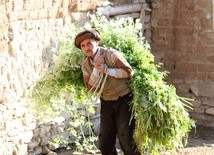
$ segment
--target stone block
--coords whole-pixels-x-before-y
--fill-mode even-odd
[[[53,9],[48,9],[47,12],[48,13],[47,17],[52,18],[56,18],[60,15],[57,14],[59,13],[57,9],[55,8],[51,8]]]
[[[68,13],[68,11],[63,9],[64,8],[60,8],[59,10],[58,8],[57,14],[57,18],[65,18]]]
[[[52,152],[47,146],[42,147],[43,150],[42,150],[42,154],[47,154],[47,155],[50,155]],[[57,155],[57,153],[55,153],[55,155]],[[51,154],[54,155],[54,154]],[[54,153],[54,152],[53,153]]]
[[[210,54],[210,56],[209,54],[207,58],[208,62],[213,63],[214,61],[214,55],[212,54]]]
[[[197,108],[201,106],[202,104],[203,103],[199,100],[195,100],[193,103],[193,107]]]
[[[194,29],[193,28],[183,27],[177,27],[175,28],[174,29],[174,33],[177,35],[193,35],[194,31]]]
[[[61,3],[61,7],[68,7],[69,4],[72,3],[72,0],[62,0]]]
[[[183,1],[178,1],[177,6],[177,7],[183,11],[184,11],[188,10],[186,11],[193,10],[194,10],[195,6],[193,1],[189,1],[181,2]]]
[[[12,0],[5,1],[5,4],[4,4],[6,8],[7,12],[8,13],[9,13],[14,10],[14,5]]]
[[[23,114],[23,117],[21,118],[22,122],[23,125],[26,126],[30,126],[30,128],[34,128],[35,126],[33,124],[33,119],[31,115],[29,114],[25,114],[27,113]]]
[[[61,1],[53,0],[44,0],[44,3],[43,8],[46,9],[52,8],[55,7],[60,7],[58,6],[54,6],[56,5]]]
[[[204,114],[205,113],[205,109],[200,107],[196,107],[195,109],[194,107],[194,112],[201,114]]]
[[[195,23],[195,20],[191,18],[192,19],[188,19],[184,18],[185,19],[181,18],[178,18],[174,20],[174,24],[178,26],[189,27],[190,28],[194,27]]]
[[[214,116],[214,108],[210,108],[206,109],[206,114],[209,114]]]
[[[214,98],[214,92],[213,94],[214,90],[214,82],[209,82],[203,81],[205,82],[199,82],[192,85],[191,88],[192,92],[197,96],[203,97]]]
[[[208,127],[214,127],[214,116],[212,115],[208,115],[196,113],[191,113],[192,119],[196,120],[196,123],[200,125],[202,125]]]
[[[71,13],[71,15],[72,21],[76,23],[77,22],[78,22],[81,17],[81,14],[79,13],[74,12],[76,13]]]
[[[6,130],[11,131],[9,130],[17,129],[21,129],[23,127],[22,124],[21,120],[17,119],[17,120],[8,121],[6,124],[6,127],[5,125]],[[18,134],[18,133],[17,132],[17,134]]]
[[[16,12],[17,19],[19,20],[23,20],[28,19],[28,18],[30,14],[30,12],[25,10],[21,10],[23,11]]]
[[[0,27],[2,30],[4,23],[5,25],[8,21],[7,13],[6,12],[5,7],[2,7],[0,4],[0,20],[1,18],[0,23]]]
[[[203,105],[206,105],[214,107],[214,100],[212,100],[204,99],[203,101]]]
[[[202,73],[192,72],[190,73],[186,74],[188,73],[184,73],[185,75],[185,82],[197,83],[199,81],[203,81],[207,80],[207,76],[206,73]]]
[[[24,0],[23,8],[28,11],[33,10],[34,10],[34,5],[35,1],[30,0],[26,0],[25,2]]]
[[[0,154],[4,155],[2,154],[4,154],[4,145],[5,141],[4,143],[5,139],[2,137],[0,137]]]
[[[71,18],[72,17],[68,16],[67,17],[63,19],[63,26],[67,29],[68,27],[68,30],[71,25],[72,21],[71,22]]]
[[[41,140],[40,145],[42,146],[46,146],[48,143],[50,139],[51,138],[47,136],[43,136],[42,138],[41,136]]]
[[[171,19],[166,18],[162,18],[158,20],[158,26],[164,26],[169,27],[167,26],[172,26],[172,24],[173,20]]]
[[[22,143],[26,143],[24,144],[29,143],[30,143],[33,136],[33,131],[23,131],[23,132],[19,134],[20,138],[20,142]]]
[[[43,147],[39,146],[37,148],[36,146],[34,153],[37,155],[38,153],[38,155],[42,153],[42,148]]]
[[[44,8],[44,1],[47,1],[45,0],[37,0],[34,4],[34,9],[36,10],[40,10]]]
[[[180,53],[176,53],[175,56],[175,60],[178,62],[182,62],[187,63],[187,62],[191,63],[195,63],[195,65],[200,64],[198,63],[203,63],[207,61],[207,60],[206,56],[205,58],[203,54],[194,54],[190,52],[189,53],[187,52],[178,52]]]
[[[17,154],[22,155],[29,153],[28,152],[28,145],[26,144],[22,144],[17,146],[18,150],[17,149]]]
[[[17,16],[15,12],[13,11],[11,11],[11,12],[7,14],[8,20],[11,22],[17,20]]]
[[[214,64],[210,63],[212,64],[206,63],[202,63],[204,64],[201,63],[199,64],[198,65],[198,71],[201,72],[210,73],[214,73]]]
[[[16,153],[14,149],[14,145],[13,142],[9,141],[6,141],[9,139],[6,139],[4,145],[3,144],[4,150],[4,155],[10,155],[11,155],[14,151],[14,155]],[[11,153],[11,154],[10,154],[10,153]]]
[[[33,149],[39,146],[40,141],[33,141],[35,140],[31,141],[28,145],[29,150],[32,151],[33,151]]]
[[[13,2],[12,0],[13,6],[14,9],[12,10],[16,13],[22,11],[24,7],[24,1],[23,0],[19,0],[19,1],[14,0]]]
[[[94,10],[96,7],[96,0],[95,1],[93,0],[84,0],[86,1],[81,0],[77,0],[77,8],[76,6],[77,10],[78,11],[82,12],[83,11]]]
[[[52,127],[48,126],[43,125],[43,126],[40,127],[39,133],[40,137],[45,137],[47,134],[48,133],[50,132],[50,128]]]
[[[29,14],[29,19],[36,20],[34,19],[38,19],[39,15],[39,10],[33,10],[35,11],[30,11]]]
[[[193,72],[197,72],[198,69],[196,64],[194,63],[189,63],[185,62],[187,63],[176,63],[175,66],[175,71],[178,72],[183,72],[188,73]]]
[[[48,14],[48,10],[47,9],[43,9],[39,11],[39,13],[38,18],[41,19],[49,17]]]

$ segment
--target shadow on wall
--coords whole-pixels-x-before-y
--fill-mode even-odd
[[[57,56],[57,52],[59,48],[57,41],[51,38],[50,39],[50,44],[45,47],[42,51],[42,58],[43,66],[44,68],[48,68],[54,65],[54,60],[53,60],[55,56],[56,54]]]

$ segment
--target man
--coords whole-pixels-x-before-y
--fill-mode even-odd
[[[99,139],[99,148],[102,154],[103,155],[117,155],[115,147],[116,136],[118,137],[120,145],[124,154],[127,155],[137,155],[141,154],[137,151],[134,141],[133,137],[134,125],[134,119],[130,123],[131,113],[129,103],[131,102],[132,98],[131,90],[128,86],[128,80],[133,76],[133,71],[130,65],[123,57],[119,52],[113,49],[109,48],[105,48],[99,47],[100,35],[97,30],[87,30],[79,33],[75,38],[74,44],[78,48],[82,50],[87,57],[82,64],[82,68],[84,83],[88,90],[100,94],[101,106],[101,119]]]

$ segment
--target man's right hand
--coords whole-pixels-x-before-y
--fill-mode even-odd
[[[104,56],[102,55],[98,57],[94,62],[94,67],[99,70],[103,67],[104,63]]]

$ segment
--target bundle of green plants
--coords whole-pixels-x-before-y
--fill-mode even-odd
[[[177,96],[175,87],[166,83],[163,79],[167,76],[167,72],[163,71],[159,71],[160,64],[154,63],[154,57],[151,52],[150,46],[141,35],[141,25],[138,20],[134,22],[132,19],[122,20],[115,20],[109,21],[104,18],[101,18],[102,22],[95,22],[95,27],[99,27],[102,35],[101,45],[115,48],[123,53],[128,61],[134,69],[134,75],[130,81],[130,86],[132,89],[134,96],[133,100],[130,106],[132,110],[132,115],[136,120],[136,125],[134,135],[134,139],[137,144],[138,149],[140,150],[142,154],[158,154],[161,152],[168,150],[174,150],[177,148],[184,147],[186,144],[189,132],[194,123],[190,118],[186,108],[191,106],[189,99]],[[106,23],[104,25],[99,23]]]
[[[187,109],[191,107],[190,99],[178,96],[176,93],[176,87],[167,83],[164,79],[167,75],[167,71],[159,71],[161,64],[156,64],[149,45],[142,36],[140,21],[133,21],[132,19],[110,20],[110,21],[104,18],[99,18],[99,22],[95,22],[98,20],[94,16],[94,27],[99,28],[102,34],[101,45],[114,48],[122,52],[134,70],[134,75],[130,81],[130,86],[134,95],[134,97],[130,105],[133,118],[136,119],[134,138],[138,148],[142,154],[159,154],[167,150],[175,151],[177,148],[181,148],[185,146],[187,142],[188,134],[194,125],[194,121],[189,116]]]
[[[154,56],[152,55],[150,47],[141,34],[141,30],[142,26],[138,20],[133,21],[132,19],[114,19],[110,20],[104,17],[91,16],[91,21],[85,25],[84,29],[96,28],[101,34],[101,40],[100,45],[106,47],[111,47],[116,49],[122,53],[134,69],[134,75],[130,80],[129,84],[132,90],[134,98],[130,104],[130,108],[132,111],[132,119],[136,119],[134,135],[134,139],[138,148],[142,154],[159,154],[167,150],[175,151],[177,148],[181,148],[186,145],[188,134],[194,123],[190,118],[186,108],[191,106],[189,99],[177,96],[175,87],[166,83],[164,79],[167,75],[167,73],[163,71],[159,71],[160,64],[154,63]],[[81,51],[74,47],[73,42],[75,34],[81,30],[74,28],[71,35],[61,42],[58,55],[55,60],[55,64],[40,81],[38,81],[34,89],[33,97],[35,100],[36,105],[52,107],[51,100],[55,100],[65,93],[69,93],[72,95],[69,99],[72,105],[72,106],[83,107],[90,113],[94,113],[93,104],[90,99],[94,97],[87,93],[83,85],[83,80],[80,66],[84,56]]]

